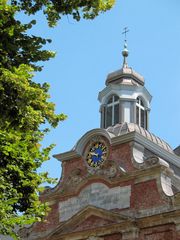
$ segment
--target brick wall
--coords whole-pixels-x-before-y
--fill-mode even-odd
[[[177,238],[177,235],[175,229],[175,225],[173,224],[166,224],[168,225],[159,226],[146,229],[143,229],[140,234],[140,240],[179,240],[179,238]]]
[[[114,160],[117,164],[128,172],[130,172],[134,170],[134,167],[131,160],[132,155],[131,150],[130,144],[128,143],[124,143],[126,144],[117,145],[113,147],[110,155],[110,159]]]
[[[83,174],[84,176],[87,172],[87,170],[84,162],[82,158],[75,158],[63,163],[63,179],[61,180],[65,181],[66,181],[66,180],[69,176],[73,170],[78,168],[82,171],[81,172],[85,173]]]
[[[53,229],[58,226],[59,222],[59,213],[58,215],[59,209],[58,211],[59,206],[57,202],[56,204],[51,205],[50,207],[51,209],[46,218],[44,222],[42,222],[36,223],[35,228],[34,226],[34,231],[37,232],[50,231],[48,230]]]
[[[96,228],[100,226],[103,227],[101,226],[105,226],[109,224],[112,224],[113,222],[109,220],[109,221],[96,216],[90,216],[90,217],[86,219],[83,223],[79,223],[81,224],[76,226],[78,227],[75,228],[75,231],[81,231],[93,228]]]
[[[155,180],[150,180],[145,182],[139,183],[132,186],[131,203],[131,207],[135,208],[136,209],[145,209],[147,208],[159,206],[165,204],[165,200],[163,199],[158,191],[156,180],[154,179]]]

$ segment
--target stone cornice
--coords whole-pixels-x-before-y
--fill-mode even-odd
[[[156,165],[150,168],[147,168],[136,170],[115,178],[116,179],[106,179],[105,177],[97,175],[94,175],[87,177],[74,188],[74,191],[66,192],[68,191],[62,191],[61,193],[61,197],[59,197],[59,187],[58,185],[53,189],[41,195],[45,196],[46,201],[58,200],[63,199],[67,199],[79,195],[83,188],[92,183],[102,183],[111,188],[118,186],[120,186],[131,185],[134,181],[134,184],[138,183],[155,179],[157,179],[161,172],[164,171],[165,166],[158,165]],[[63,184],[62,187],[63,189]]]
[[[175,223],[177,218],[178,220],[180,217],[180,210],[179,210],[170,209],[165,212],[163,212],[157,213],[151,216],[147,215],[148,216],[136,218],[137,222],[137,226],[141,228],[150,227],[157,225],[161,225],[169,223]]]
[[[128,133],[115,137],[109,135],[105,129],[95,129],[91,131],[90,131],[83,136],[78,142],[73,150],[60,154],[55,155],[53,156],[59,160],[64,161],[65,161],[69,160],[73,158],[77,158],[82,156],[83,149],[90,138],[96,135],[101,135],[106,137],[110,141],[111,141],[112,146],[118,145],[123,143],[132,142],[136,142],[142,145],[142,146],[161,158],[176,166],[180,169],[180,157],[174,154],[167,151],[157,144],[152,141],[151,141],[142,135],[135,131]]]
[[[83,155],[83,152],[85,147],[89,140],[95,136],[101,136],[106,138],[109,142],[111,145],[111,140],[113,136],[104,129],[102,128],[98,128],[89,131],[81,137],[75,146],[72,150],[67,152],[54,155],[52,156],[61,161],[65,161],[70,160],[73,158],[77,158]]]
[[[98,99],[101,103],[103,98],[103,97],[107,95],[109,92],[114,91],[124,91],[137,92],[138,95],[139,93],[140,92],[147,96],[150,102],[152,98],[152,97],[148,91],[144,86],[139,86],[123,85],[109,84],[108,86],[103,89],[103,90],[99,92],[98,97]]]
[[[73,158],[77,158],[82,156],[75,151],[76,150],[72,150],[64,153],[53,155],[53,157],[60,161],[64,161],[71,160]]]
[[[55,231],[54,230],[54,234],[50,234],[46,239],[48,239],[57,240],[65,237],[65,239],[72,240],[82,240],[90,236],[100,236],[117,233],[121,233],[123,234],[127,232],[133,232],[136,230],[137,234],[138,233],[140,229],[145,228],[151,227],[160,226],[167,224],[174,224],[176,223],[176,219],[179,219],[180,213],[179,211],[171,211],[167,213],[162,213],[151,216],[149,216],[141,218],[132,219],[132,220],[128,219],[123,221],[119,223],[110,224],[106,226],[102,226],[94,228],[95,227],[79,232],[78,231],[72,232],[71,230],[68,232],[68,228],[66,228],[66,223],[61,225],[60,228]],[[61,234],[61,229],[62,229],[64,228],[67,232],[63,233],[63,231]],[[73,229],[73,225],[70,228]]]

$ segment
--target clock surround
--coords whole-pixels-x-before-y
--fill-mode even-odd
[[[101,137],[95,137],[93,138],[92,138],[90,142],[89,142],[85,152],[85,159],[86,163],[90,168],[97,169],[101,167],[106,160],[108,156],[109,152],[109,149],[107,144],[105,140]]]

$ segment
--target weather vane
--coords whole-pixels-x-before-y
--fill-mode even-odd
[[[127,39],[127,34],[129,31],[128,27],[125,27],[123,32],[121,33],[125,35],[125,42]]]

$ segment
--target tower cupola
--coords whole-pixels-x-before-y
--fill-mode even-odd
[[[128,66],[127,60],[129,53],[126,40],[125,41],[124,48],[122,52],[123,60],[123,64],[121,69],[108,74],[106,81],[106,86],[99,94],[98,98],[101,104],[100,108],[101,116],[101,127],[106,128],[110,126],[113,126],[118,123],[124,123],[124,122],[137,124],[141,127],[148,129],[149,123],[148,119],[149,121],[150,103],[152,98],[150,94],[144,85],[144,78],[138,73]]]

